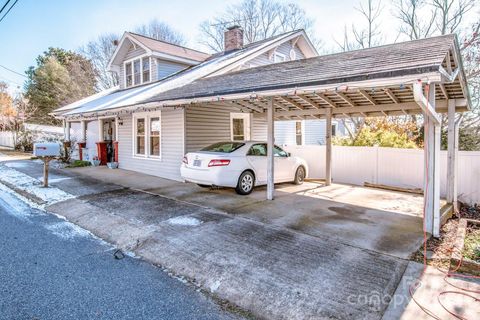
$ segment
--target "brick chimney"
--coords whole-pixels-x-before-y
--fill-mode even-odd
[[[225,52],[242,48],[243,46],[243,31],[240,26],[236,25],[233,26],[226,29],[224,36],[224,50]]]

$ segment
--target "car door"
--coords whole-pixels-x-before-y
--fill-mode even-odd
[[[289,157],[288,153],[279,147],[275,145],[274,148],[274,152],[275,170],[274,168],[275,176],[275,182],[292,181],[294,176],[294,163],[293,158]]]
[[[255,173],[256,179],[256,184],[265,184],[267,180],[267,153],[266,144],[259,143],[251,146],[246,155],[248,163],[251,165]]]

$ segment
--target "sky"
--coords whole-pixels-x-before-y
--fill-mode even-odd
[[[228,5],[238,3],[239,0],[134,0],[92,0],[72,1],[50,0],[18,0],[17,4],[0,24],[0,64],[22,74],[30,66],[35,64],[35,58],[49,47],[58,47],[75,50],[100,34],[110,32],[122,33],[124,31],[132,30],[137,26],[156,18],[167,23],[186,37],[188,46],[196,49],[205,50],[198,42],[199,24],[203,21],[222,13]],[[345,25],[350,26],[361,19],[360,14],[355,8],[361,0],[290,0],[298,3],[314,21],[314,35],[323,41],[325,50],[332,50],[335,46],[335,39],[341,39]],[[395,20],[391,18],[392,7],[391,0],[382,0],[385,16],[382,22],[382,28],[388,38],[396,39],[398,27]],[[10,91],[18,91],[17,87],[22,84],[25,79],[18,75],[0,67],[0,79],[10,84]],[[8,0],[0,0],[1,5]]]

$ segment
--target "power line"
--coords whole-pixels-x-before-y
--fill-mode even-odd
[[[23,74],[20,73],[13,70],[2,65],[0,65],[0,67],[17,75],[21,76],[25,78],[29,78]]]
[[[0,22],[2,22],[5,17],[7,16],[11,9],[15,6],[18,1],[19,0],[15,0],[15,1],[12,5],[3,16],[4,17],[0,18]]]
[[[0,80],[0,82],[2,81],[7,82],[13,84],[17,86],[21,86],[23,85],[14,81],[10,80],[9,79],[2,76],[0,76],[0,79],[4,79],[2,80]]]
[[[5,8],[11,0],[7,0],[0,10],[0,15],[2,13]]]

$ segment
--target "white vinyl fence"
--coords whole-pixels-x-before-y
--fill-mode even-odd
[[[15,139],[16,141],[15,133],[11,131],[0,131],[0,147],[4,147],[13,148],[15,145]]]
[[[334,182],[362,185],[366,182],[408,188],[423,188],[423,156],[424,150],[372,147],[354,147],[334,146],[332,156],[332,177]],[[458,159],[458,184],[459,200],[471,204],[480,202],[480,152],[460,151]],[[306,160],[309,168],[309,178],[325,178],[325,146],[284,146],[285,150]],[[441,151],[441,196],[445,197],[446,193],[447,157],[447,151]]]

